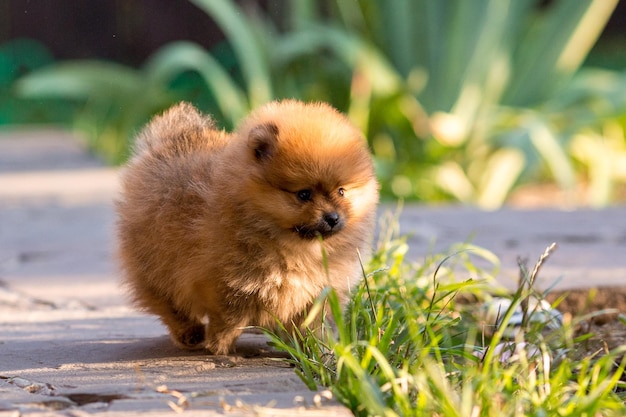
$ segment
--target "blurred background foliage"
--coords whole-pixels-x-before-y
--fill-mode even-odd
[[[455,201],[497,209],[525,188],[546,184],[556,204],[601,206],[623,200],[626,186],[626,62],[617,60],[626,43],[605,43],[605,53],[588,56],[619,1],[615,0],[356,0],[288,0],[264,2],[221,0],[191,0],[200,13],[207,13],[226,38],[208,49],[189,40],[166,43],[138,67],[102,60],[54,60],[41,43],[18,39],[0,45],[0,124],[59,122],[69,124],[87,138],[92,149],[112,164],[124,162],[134,134],[154,114],[183,99],[214,115],[222,127],[231,130],[248,111],[270,100],[285,97],[327,101],[348,114],[370,140],[384,197],[431,202]]]

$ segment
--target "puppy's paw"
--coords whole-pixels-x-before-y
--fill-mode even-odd
[[[205,324],[196,324],[176,331],[172,336],[175,342],[182,347],[188,349],[192,349],[201,347],[205,340],[206,336]]]
[[[242,331],[234,330],[229,332],[224,331],[217,334],[213,334],[209,333],[206,342],[205,346],[212,354],[217,355],[225,355],[235,352],[235,344],[236,340],[241,332]]]

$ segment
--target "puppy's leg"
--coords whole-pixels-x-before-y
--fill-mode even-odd
[[[237,319],[225,319],[224,317],[217,315],[210,315],[208,329],[206,337],[206,348],[212,353],[216,355],[224,355],[235,351],[235,343],[237,339],[243,331],[243,327],[247,325],[247,320]]]
[[[159,314],[163,323],[168,327],[171,337],[176,344],[181,347],[187,349],[200,348],[206,337],[206,325],[196,320],[168,305],[167,308],[161,309]]]
[[[178,318],[175,323],[168,319],[163,318],[163,322],[167,325],[171,336],[175,343],[180,346],[187,349],[199,348],[205,340],[206,336],[206,325],[193,320],[187,319],[182,320]]]
[[[199,348],[204,342],[206,335],[206,325],[199,321],[180,309],[176,308],[170,297],[164,294],[148,285],[137,285],[133,288],[136,296],[135,302],[146,311],[159,316],[164,325],[166,325],[173,341],[180,347],[188,349]]]

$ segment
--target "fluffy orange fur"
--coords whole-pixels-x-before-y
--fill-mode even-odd
[[[362,134],[340,113],[324,103],[309,104],[288,100],[268,104],[255,111],[231,134],[217,129],[211,118],[200,114],[193,106],[182,102],[152,120],[137,137],[134,155],[122,172],[122,192],[117,202],[119,254],[126,282],[138,307],[159,316],[178,345],[189,348],[203,346],[216,355],[232,351],[243,326],[254,325],[273,328],[276,318],[286,324],[301,325],[307,310],[325,287],[333,287],[344,302],[350,289],[362,277],[357,251],[368,252],[374,226],[378,189],[370,154]],[[324,263],[322,246],[327,258],[327,272]]]

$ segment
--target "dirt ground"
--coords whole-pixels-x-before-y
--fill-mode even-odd
[[[556,309],[565,314],[571,314],[573,318],[588,316],[589,318],[581,322],[577,329],[576,336],[589,334],[593,335],[589,339],[582,341],[576,352],[581,358],[593,355],[601,355],[620,346],[626,346],[626,323],[622,320],[626,320],[626,287],[609,287],[593,289],[565,291],[566,296]],[[563,292],[559,293],[555,292],[546,297],[550,303],[562,296]],[[626,384],[626,372],[619,378]],[[614,368],[617,369],[618,363],[614,363]],[[624,392],[622,387],[617,391]]]
[[[556,308],[563,313],[569,313],[574,317],[581,317],[589,314],[591,317],[580,324],[578,331],[580,335],[590,333],[594,335],[587,343],[591,351],[603,348],[613,349],[626,344],[626,325],[619,318],[619,314],[626,318],[626,286],[622,287],[608,287],[595,289],[573,290],[565,292],[566,297]],[[564,292],[555,292],[546,297],[550,303],[562,296]]]

